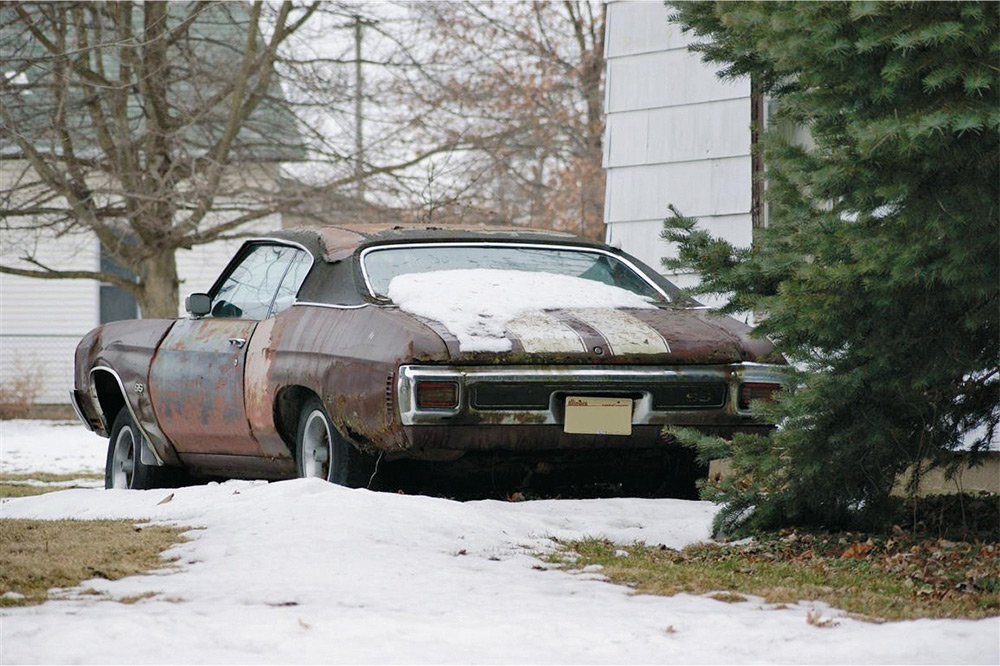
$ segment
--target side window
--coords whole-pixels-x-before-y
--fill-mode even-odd
[[[212,316],[218,318],[229,318],[261,320],[267,317],[276,294],[288,268],[298,250],[287,246],[261,244],[253,246],[240,262],[229,274],[219,289],[213,296]]]
[[[291,306],[294,302],[299,289],[312,264],[310,254],[300,250],[293,250],[294,255],[286,273],[279,287],[270,312],[269,316],[274,316]]]

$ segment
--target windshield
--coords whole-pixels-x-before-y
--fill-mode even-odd
[[[657,302],[665,302],[664,295],[643,276],[612,255],[597,251],[540,246],[498,245],[445,245],[428,244],[416,246],[393,246],[368,250],[362,257],[363,269],[370,288],[376,296],[386,297],[391,279],[401,275],[453,270],[492,269],[545,273],[576,277],[617,287]]]

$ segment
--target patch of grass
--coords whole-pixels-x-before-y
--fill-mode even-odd
[[[129,520],[76,521],[72,520],[51,521],[2,519],[0,523],[0,606],[37,604],[47,600],[49,589],[78,586],[83,580],[95,578],[114,580],[161,568],[169,562],[160,556],[164,550],[185,540],[181,535],[185,528],[143,525]]]
[[[80,479],[97,480],[103,480],[105,475],[98,473],[89,473],[83,472],[67,474],[39,473],[26,473],[18,474],[0,473],[0,481],[15,483],[21,483],[31,481],[46,483],[55,483],[76,481]]]
[[[679,551],[658,545],[636,544],[624,547],[601,539],[560,543],[567,551],[548,557],[571,570],[599,564],[605,577],[612,583],[628,585],[638,593],[671,596],[678,593],[701,595],[713,593],[723,601],[736,602],[744,595],[762,597],[767,603],[778,605],[810,600],[822,601],[869,621],[927,618],[980,618],[1000,615],[1000,546],[995,543],[912,539],[901,533],[886,538],[852,534],[813,534],[790,531],[765,536],[747,544],[700,543]],[[615,555],[624,549],[629,556]]]
[[[68,489],[88,487],[73,483],[82,480],[103,480],[103,475],[92,473],[60,474],[42,473],[18,474],[5,474],[0,474],[0,499],[30,496]]]
[[[66,489],[68,488],[64,486],[53,487],[55,486],[41,486],[22,484],[12,484],[0,481],[0,499],[16,498],[21,497],[33,496]]]

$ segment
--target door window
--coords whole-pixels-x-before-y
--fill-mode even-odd
[[[253,245],[227,277],[213,297],[212,316],[218,318],[261,320],[268,316],[277,291],[289,267],[299,250],[288,246],[259,244]]]
[[[288,308],[294,303],[298,290],[312,265],[311,255],[301,250],[293,250],[294,254],[284,277],[279,287],[269,316],[273,316]]]

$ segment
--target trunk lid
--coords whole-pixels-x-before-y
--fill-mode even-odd
[[[532,311],[505,322],[501,338],[493,331],[488,335],[459,338],[440,322],[423,317],[418,317],[444,340],[453,363],[550,364],[580,363],[593,364],[721,364],[748,361],[775,361],[773,347],[765,341],[749,338],[750,328],[740,322],[707,309],[667,307],[645,309],[621,308],[581,308]]]

